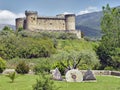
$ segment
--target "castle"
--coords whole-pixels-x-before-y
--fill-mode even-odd
[[[24,18],[17,18],[16,21],[16,29],[22,28],[26,30],[33,31],[37,31],[35,32],[42,31],[46,31],[50,32],[48,31],[57,32],[61,32],[74,33],[79,37],[77,38],[81,38],[81,32],[76,30],[75,29],[75,14],[66,14],[68,15],[61,14],[57,15],[54,17],[46,17],[38,16],[38,13],[35,11],[25,11],[25,13],[26,17]]]

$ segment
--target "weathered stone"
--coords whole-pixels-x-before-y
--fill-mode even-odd
[[[35,11],[25,11],[26,18],[17,18],[16,21],[16,29],[20,29],[18,28],[21,27],[27,30],[34,30],[34,31],[39,29],[40,30],[74,30],[75,32],[75,14],[74,14],[58,15],[54,17],[47,17],[43,16],[42,18],[42,16],[38,16],[38,13]]]
[[[14,70],[16,69],[5,69],[2,74],[9,74],[17,71]]]
[[[57,67],[56,69],[51,71],[52,73],[53,79],[56,80],[60,80],[61,82],[62,78],[60,71],[59,71]]]
[[[16,21],[16,30],[19,30],[17,29],[22,28],[26,30],[37,32],[43,32],[41,31],[48,32],[52,32],[50,31],[54,32],[58,31],[61,32],[68,33],[66,32],[75,34],[79,37],[77,38],[81,38],[81,32],[80,30],[76,30],[75,27],[75,14],[74,14],[58,15],[54,17],[46,17],[38,16],[38,13],[35,11],[25,11],[25,13],[26,17],[22,18],[17,18]]]
[[[86,70],[88,71],[84,74],[83,79],[84,81],[91,80],[96,80],[95,76],[94,75],[91,70]]]
[[[79,82],[83,81],[83,77],[82,73],[78,70],[76,69],[71,69],[73,70],[69,70],[66,74],[65,77],[67,82]]]
[[[33,75],[35,74],[35,72],[31,70],[29,70],[28,74]]]

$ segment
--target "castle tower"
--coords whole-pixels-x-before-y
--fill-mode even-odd
[[[16,30],[20,29],[18,28],[23,28],[24,30],[24,20],[26,19],[22,18],[17,18],[16,21]]]
[[[37,23],[37,18],[38,16],[36,11],[25,11],[26,19],[26,29],[30,30],[33,29],[34,29],[34,28]]]
[[[66,30],[75,30],[75,14],[67,14],[66,16],[65,14],[66,26]]]

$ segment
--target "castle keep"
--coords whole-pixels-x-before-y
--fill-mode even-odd
[[[63,15],[64,14],[57,15],[54,17],[46,17],[38,16],[38,13],[35,11],[25,11],[25,13],[26,17],[24,18],[17,18],[16,21],[16,29],[22,28],[26,30],[35,31],[55,31],[59,32],[57,31],[63,32],[76,33],[79,38],[81,38],[80,30],[79,33],[75,29],[75,14],[71,14]]]

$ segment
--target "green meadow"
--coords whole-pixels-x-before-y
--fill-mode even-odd
[[[61,87],[60,88],[59,90],[120,90],[120,78],[111,76],[96,76],[97,80],[96,82],[86,82],[74,83],[76,82],[72,83],[63,81],[54,81],[54,82],[57,87]],[[36,75],[18,75],[18,77],[16,78],[14,83],[11,83],[10,79],[4,75],[0,75],[0,90],[30,90],[34,89],[31,87],[36,83],[36,79],[39,77]]]

